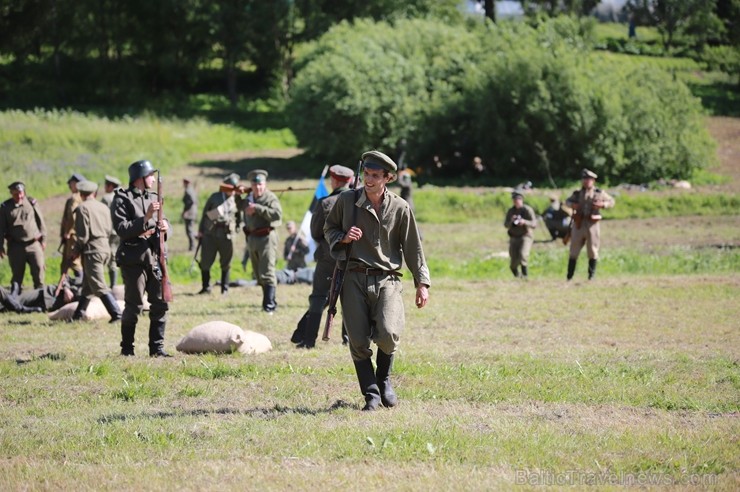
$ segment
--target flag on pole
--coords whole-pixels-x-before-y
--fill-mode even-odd
[[[311,219],[316,206],[319,200],[329,195],[329,194],[324,181],[329,166],[327,164],[323,170],[319,180],[312,200],[307,211],[306,212],[300,226],[300,232],[307,241],[309,245],[309,252],[305,257],[307,262],[313,261],[313,256],[317,246],[311,235],[310,228]]]

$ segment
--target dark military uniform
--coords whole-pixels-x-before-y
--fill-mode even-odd
[[[22,284],[26,266],[28,262],[35,289],[43,286],[45,279],[45,263],[44,252],[46,233],[46,226],[35,199],[25,196],[21,202],[17,203],[11,198],[2,203],[0,207],[0,251],[4,251],[4,241],[8,243],[7,253],[12,273],[13,290],[19,292]],[[10,185],[11,190],[19,185],[25,192],[25,187],[20,181]]]
[[[107,266],[110,280],[110,286],[111,288],[116,285],[117,281],[118,268],[115,262],[115,253],[120,243],[120,239],[116,233],[111,230],[111,234],[109,238],[110,256]],[[115,188],[121,186],[121,182],[117,178],[106,175],[105,178],[105,184],[114,186],[114,190],[104,194],[101,199],[101,202],[111,209],[114,197]]]
[[[219,191],[211,195],[203,207],[203,212],[199,227],[199,231],[202,237],[201,241],[201,257],[200,264],[202,279],[202,293],[210,292],[210,270],[218,253],[220,258],[221,274],[221,293],[227,293],[229,285],[230,267],[233,258],[235,234],[239,224],[239,215],[236,201],[233,192]]]
[[[550,205],[545,211],[543,215],[543,219],[552,239],[563,238],[567,236],[570,226],[570,218],[571,214],[569,210],[562,206],[557,198],[550,198]]]
[[[152,219],[145,221],[146,212],[150,205],[158,200],[157,193],[147,190],[140,190],[133,185],[135,179],[130,179],[130,188],[118,188],[115,192],[112,215],[114,229],[121,239],[121,243],[116,254],[116,260],[121,270],[125,288],[124,298],[125,302],[121,323],[122,340],[121,345],[123,355],[133,355],[134,339],[137,321],[143,310],[143,298],[145,293],[150,304],[149,349],[151,355],[164,355],[164,340],[167,317],[168,303],[163,300],[161,280],[161,271],[158,265],[157,253],[159,248],[156,213]],[[129,167],[130,178],[136,173],[135,165],[144,166],[146,170],[154,171],[148,161],[138,161]]]
[[[567,278],[569,281],[574,274],[577,260],[582,248],[586,245],[589,261],[588,276],[589,280],[594,277],[597,264],[600,244],[600,223],[601,219],[600,208],[612,208],[615,203],[614,199],[607,193],[595,187],[588,188],[584,186],[579,190],[575,190],[566,201],[566,205],[573,208],[573,218],[571,228],[570,249]],[[584,168],[582,172],[582,178],[595,180],[598,175]]]
[[[198,198],[196,193],[189,180],[186,180],[187,185],[184,192],[182,200],[183,202],[183,209],[182,216],[185,226],[185,231],[188,238],[189,246],[189,251],[195,250],[195,245],[196,229],[195,224],[198,212],[197,209]]]
[[[78,188],[83,198],[75,213],[75,230],[76,244],[75,251],[80,255],[84,272],[82,292],[78,306],[72,318],[74,320],[82,319],[92,297],[96,296],[100,298],[111,317],[111,322],[121,320],[120,308],[105,281],[105,270],[109,262],[111,254],[109,240],[112,230],[111,209],[107,206],[89,196],[97,190],[97,185],[88,181],[78,182]]]
[[[533,242],[533,230],[537,225],[537,221],[535,213],[533,209],[527,205],[522,205],[521,209],[514,206],[508,210],[505,218],[504,225],[508,230],[509,244],[510,268],[515,277],[520,277],[519,268],[521,265],[521,277],[526,278],[528,274],[528,260]],[[519,193],[512,196],[521,196]]]
[[[282,215],[281,205],[276,195],[266,189],[260,198],[254,198],[251,192],[244,204],[245,208],[244,219],[244,230],[247,237],[247,245],[249,249],[251,265],[258,284],[263,287],[263,310],[271,314],[276,308],[277,304],[275,298],[277,281],[275,272],[278,250],[278,240],[276,228],[281,225]],[[267,178],[267,171],[257,170],[249,173],[248,179],[254,183],[264,183]],[[253,204],[254,213],[250,216],[245,210]]]

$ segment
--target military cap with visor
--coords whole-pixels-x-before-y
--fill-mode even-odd
[[[240,177],[237,173],[232,173],[230,174],[224,178],[223,183],[226,184],[236,187],[239,183]]]
[[[524,198],[524,196],[521,190],[513,190],[511,194],[512,199],[520,198]]]
[[[74,181],[80,183],[78,182],[86,181],[86,178],[82,175],[78,173],[75,173],[68,179],[67,184],[68,184]]]
[[[581,176],[582,180],[584,178],[588,178],[597,179],[597,174],[585,168],[582,171]]]
[[[350,168],[340,165],[332,165],[329,169],[330,176],[338,181],[343,182],[349,182],[354,176],[354,172]]]
[[[85,180],[78,182],[77,187],[78,191],[82,194],[90,194],[95,193],[98,189],[97,183],[90,181]]]
[[[132,183],[136,181],[137,179],[146,177],[156,172],[157,171],[153,166],[150,161],[146,160],[140,160],[131,164],[128,169],[129,177],[129,182]]]
[[[248,172],[247,179],[254,183],[258,183],[265,182],[268,177],[268,171],[260,169],[256,169]]]
[[[22,181],[17,181],[12,183],[7,187],[11,191],[17,190],[18,191],[25,191],[25,185]]]
[[[372,150],[362,154],[361,158],[362,158],[364,168],[380,170],[384,170],[394,174],[397,173],[398,166],[388,155],[376,150]]]
[[[107,175],[104,177],[105,183],[109,183],[116,186],[121,186],[121,181],[117,178],[113,176]]]

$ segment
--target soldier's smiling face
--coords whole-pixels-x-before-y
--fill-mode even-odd
[[[372,169],[367,167],[363,169],[364,185],[367,191],[379,193],[383,191],[391,178],[388,172],[380,169]]]

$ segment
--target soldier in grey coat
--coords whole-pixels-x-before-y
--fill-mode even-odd
[[[361,189],[341,192],[324,225],[325,236],[333,257],[341,262],[349,256],[348,267],[340,297],[343,316],[349,338],[349,345],[365,404],[362,410],[376,410],[381,403],[387,407],[395,406],[398,400],[390,382],[390,376],[396,349],[405,323],[400,270],[404,260],[412,274],[416,291],[415,304],[422,309],[428,302],[431,282],[416,221],[408,203],[387,189],[387,184],[396,178],[397,166],[391,158],[377,150],[362,154],[364,185]],[[373,367],[371,341],[377,345],[376,371]]]

